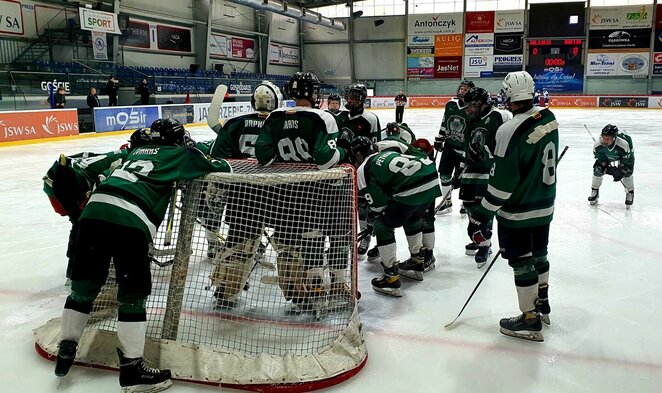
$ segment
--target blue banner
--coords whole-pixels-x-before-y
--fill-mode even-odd
[[[562,67],[527,66],[527,70],[531,75],[535,82],[535,86],[536,90],[540,90],[545,89],[549,92],[568,93],[583,93],[583,65],[567,65]]]
[[[159,106],[141,106],[137,107],[110,107],[94,108],[95,132],[101,132],[127,130],[131,130],[143,127],[149,127],[155,120],[159,119],[160,115]]]

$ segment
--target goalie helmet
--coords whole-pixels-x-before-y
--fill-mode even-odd
[[[504,78],[502,91],[507,101],[514,102],[531,102],[534,96],[535,86],[533,79],[529,73],[525,71],[517,71],[507,74],[505,78]]]
[[[280,89],[274,83],[267,81],[262,81],[255,89],[251,97],[251,104],[255,111],[259,111],[270,112],[278,108],[283,98]]]
[[[357,167],[371,154],[378,151],[377,147],[374,144],[368,137],[360,136],[353,139],[351,143],[351,150],[355,163]]]
[[[457,98],[462,101],[464,100],[464,95],[465,97],[466,92],[475,86],[474,82],[473,82],[469,80],[462,80],[459,85],[457,91]]]
[[[129,141],[128,139],[129,145],[129,149],[134,149],[141,146],[148,145],[152,143],[151,130],[148,128],[139,128],[131,134]]]
[[[389,136],[399,136],[400,134],[400,127],[397,122],[391,122],[387,124],[386,129],[386,135]]]
[[[153,122],[150,128],[152,140],[155,144],[165,146],[186,146],[190,138],[187,137],[188,134],[178,120],[171,118],[167,118],[165,119],[159,119]]]
[[[310,72],[297,72],[291,76],[289,84],[289,96],[294,99],[305,99],[309,101],[312,107],[319,107],[320,93],[320,89],[321,85],[319,80],[315,74]]]
[[[363,84],[352,84],[346,87],[344,95],[345,101],[345,107],[352,112],[358,111],[363,109],[367,95],[367,87]]]
[[[485,89],[477,87],[472,87],[464,96],[464,101],[465,105],[464,109],[466,114],[473,118],[477,118],[481,116],[482,110],[481,110],[483,105],[492,105],[493,103],[489,93]]]

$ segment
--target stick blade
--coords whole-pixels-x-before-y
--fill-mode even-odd
[[[225,84],[219,84],[216,88],[211,102],[207,116],[207,120],[208,126],[217,132],[218,125],[220,124],[220,113],[221,107],[226,95],[228,88]]]

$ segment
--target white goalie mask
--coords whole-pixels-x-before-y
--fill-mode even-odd
[[[251,104],[254,109],[258,111],[262,111],[271,112],[279,107],[283,97],[278,86],[268,81],[262,81],[255,89],[251,98]]]
[[[515,72],[512,72],[506,75],[503,82],[503,87],[502,91],[506,99],[511,102],[533,100],[535,88],[535,84],[533,79],[529,73],[525,71],[519,71]]]

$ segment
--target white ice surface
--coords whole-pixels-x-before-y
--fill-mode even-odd
[[[662,112],[651,110],[593,110],[557,109],[561,145],[570,147],[558,170],[558,188],[555,217],[551,229],[549,257],[551,263],[550,294],[552,326],[544,329],[545,343],[533,343],[509,338],[498,333],[498,319],[518,314],[512,271],[503,259],[495,264],[457,324],[450,330],[442,327],[454,318],[483,273],[465,253],[466,221],[457,212],[458,202],[454,192],[455,212],[437,219],[436,269],[421,282],[404,281],[402,299],[381,297],[370,288],[370,279],[380,274],[380,265],[360,264],[361,314],[370,357],[364,370],[347,382],[325,390],[329,392],[393,393],[434,392],[502,393],[535,392],[659,392],[662,385],[662,339],[658,330],[662,322],[662,225],[662,212],[659,208],[662,135]],[[42,177],[59,153],[112,150],[124,142],[128,135],[114,135],[0,148],[0,314],[0,381],[5,392],[51,392],[57,388],[52,364],[39,357],[33,349],[32,329],[59,315],[68,291],[63,287],[66,262],[65,253],[69,227],[68,220],[55,214],[42,190]],[[631,134],[636,154],[635,178],[636,194],[633,209],[625,211],[623,186],[608,179],[603,182],[599,207],[589,207],[586,200],[590,190],[593,142],[582,124],[587,124],[595,137],[608,121]],[[60,392],[117,392],[119,387],[116,373],[74,366]],[[442,110],[405,110],[404,119],[419,137],[434,138],[441,120]],[[175,382],[171,392],[212,392],[218,388]],[[214,134],[206,127],[191,129],[194,139],[210,139]],[[395,118],[392,110],[376,111],[383,126]],[[408,256],[403,232],[398,230],[399,258]]]

